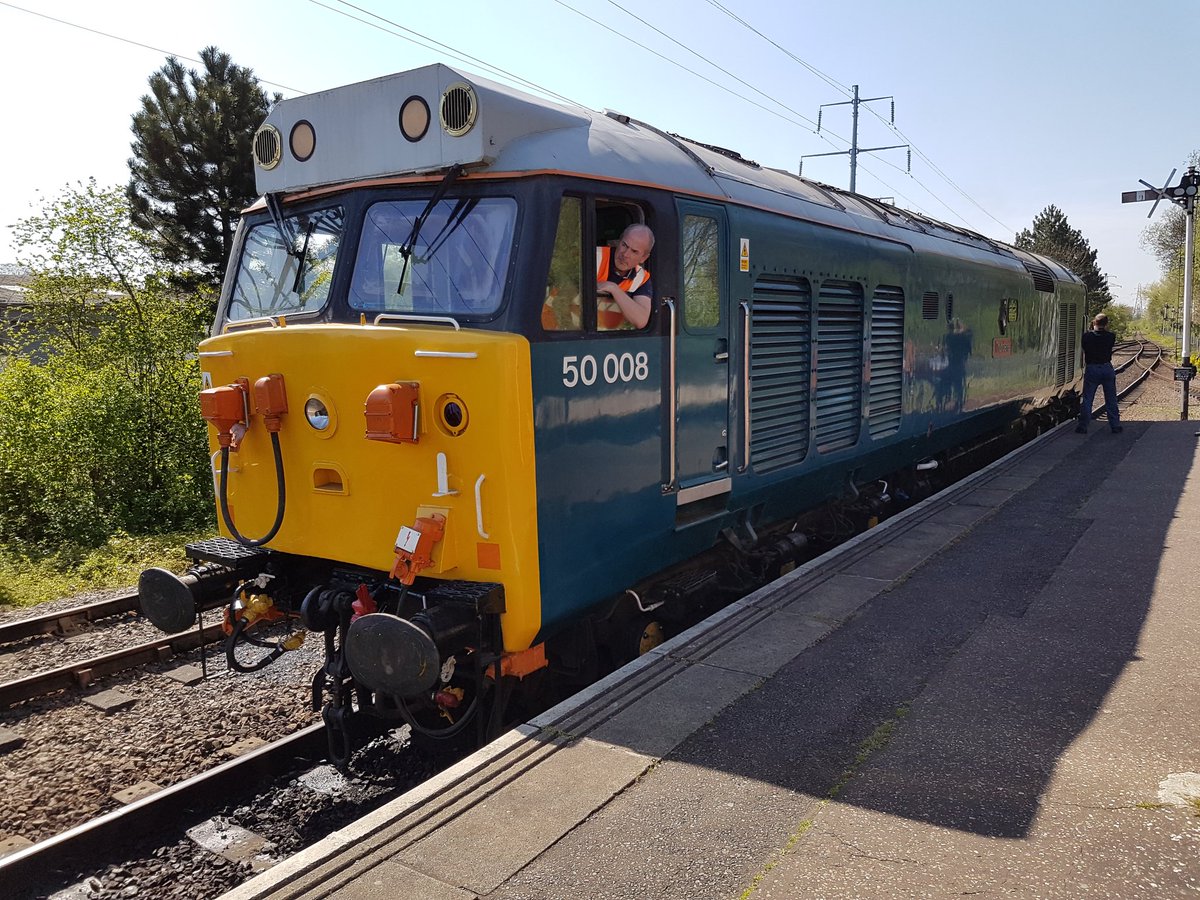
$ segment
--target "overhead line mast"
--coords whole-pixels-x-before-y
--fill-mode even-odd
[[[870,98],[859,98],[859,85],[852,85],[853,96],[851,100],[820,105],[818,113],[817,133],[820,133],[823,110],[827,107],[846,105],[852,105],[852,138],[849,150],[824,153],[803,155],[800,160],[800,170],[798,174],[802,174],[803,160],[807,158],[848,154],[850,159],[850,176],[849,189],[851,193],[856,193],[857,154],[892,149],[907,148],[908,152],[907,172],[911,173],[911,144],[893,145],[859,149],[858,141],[859,105],[885,99],[891,100],[890,124],[894,125],[895,101],[892,95]]]

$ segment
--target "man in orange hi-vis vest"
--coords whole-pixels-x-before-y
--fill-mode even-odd
[[[603,297],[598,298],[599,304],[598,315],[600,327],[609,329],[619,327],[622,317],[638,329],[645,326],[650,317],[653,294],[650,272],[641,265],[649,256],[654,244],[654,235],[650,228],[640,223],[626,227],[615,249],[605,246],[597,248],[597,294],[609,294],[612,303],[606,303]]]

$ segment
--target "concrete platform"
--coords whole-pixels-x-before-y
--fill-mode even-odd
[[[1200,891],[1200,692],[1200,481],[1189,479],[1198,459],[1195,422],[1132,422],[1120,436],[1097,428],[1086,438],[1064,425],[1018,453],[739,602],[357,823],[225,895],[224,900],[426,898],[658,898],[933,897],[968,894],[1022,897],[1186,897]]]

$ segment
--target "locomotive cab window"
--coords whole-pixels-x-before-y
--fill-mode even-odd
[[[326,303],[344,227],[344,215],[341,206],[286,215],[277,221],[270,220],[250,227],[243,242],[237,277],[230,296],[226,319],[243,320],[267,316],[294,315],[318,312]]]
[[[684,323],[689,330],[702,330],[714,328],[720,320],[719,284],[719,230],[717,220],[708,216],[688,214],[684,217],[682,235],[682,258]]]
[[[349,294],[350,307],[358,311],[410,313],[420,315],[479,316],[495,313],[503,300],[514,236],[517,206],[513,199],[504,197],[476,198],[444,198],[431,207],[422,199],[389,200],[372,204],[366,211]]]
[[[582,200],[577,197],[566,196],[561,203],[541,317],[542,327],[548,331],[582,331]]]
[[[647,225],[645,212],[639,204],[623,200],[595,199],[589,203],[579,197],[565,196],[561,202],[541,315],[541,325],[546,331],[595,332],[632,331],[646,327],[653,307],[653,287],[648,260],[653,246],[653,231],[635,229],[629,232],[630,225]],[[630,299],[621,300],[608,291],[596,290],[601,284],[612,284]]]

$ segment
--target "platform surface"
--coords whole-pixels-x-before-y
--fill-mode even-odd
[[[1063,426],[1018,453],[741,601],[380,810],[226,895],[227,900],[270,898],[521,900],[540,898],[866,898],[980,896],[1036,898],[1200,896],[1200,656],[1200,492],[1196,422],[1127,422],[1121,436],[1097,428],[1084,437]]]

